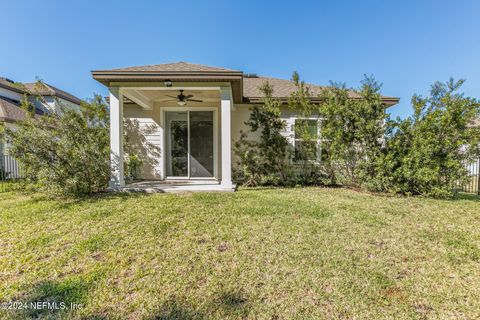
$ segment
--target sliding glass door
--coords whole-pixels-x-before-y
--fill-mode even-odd
[[[214,111],[165,111],[166,155],[166,171],[167,177],[196,178],[214,178]]]
[[[189,118],[190,144],[190,158],[189,165],[190,177],[214,177],[214,145],[213,136],[214,132],[213,119],[213,111],[189,111]]]
[[[165,112],[166,131],[167,137],[166,142],[167,158],[166,156],[167,172],[167,176],[182,177],[188,177],[188,112]]]

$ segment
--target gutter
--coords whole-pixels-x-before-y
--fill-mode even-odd
[[[382,97],[381,100],[388,107],[394,106],[395,105],[399,103],[400,99],[401,98],[391,97]],[[264,97],[243,97],[244,102],[247,103],[253,103],[251,104],[261,103],[264,101]],[[317,104],[323,102],[323,99],[316,97],[311,97],[310,100],[312,103]],[[273,99],[277,99],[283,103],[288,103],[289,97],[273,97]],[[358,100],[362,98],[355,97],[349,98],[353,100]]]

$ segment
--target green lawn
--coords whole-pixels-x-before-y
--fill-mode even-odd
[[[477,318],[480,314],[480,199],[474,197],[456,201],[376,196],[342,189],[300,188],[296,189],[242,189],[235,193],[223,193],[168,195],[104,195],[85,200],[51,200],[42,196],[13,193],[0,193],[0,301],[34,302],[38,301],[65,302],[68,310],[42,310],[0,311],[0,317],[24,318],[35,317],[97,319],[204,319],[278,319],[305,318],[372,319]],[[75,311],[68,309],[71,303],[81,304],[82,308]]]

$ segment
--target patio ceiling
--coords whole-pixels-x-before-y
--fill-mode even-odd
[[[175,98],[179,93],[179,88],[165,90],[164,88],[155,90],[156,89],[145,89],[123,88],[122,92],[125,98],[124,103],[134,102],[145,109],[152,109],[156,102],[170,102],[175,103]],[[203,103],[220,102],[220,91],[217,89],[202,90],[183,88],[183,95],[193,95],[193,99],[201,100],[204,102],[198,102],[188,101],[188,105],[198,105]]]

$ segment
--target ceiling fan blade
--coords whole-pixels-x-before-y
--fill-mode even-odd
[[[194,96],[192,95],[188,95],[184,96],[186,99],[192,98]]]
[[[203,100],[193,99],[187,99],[187,101],[198,102],[203,102]]]
[[[177,96],[164,95],[166,96],[173,99],[177,99]]]

